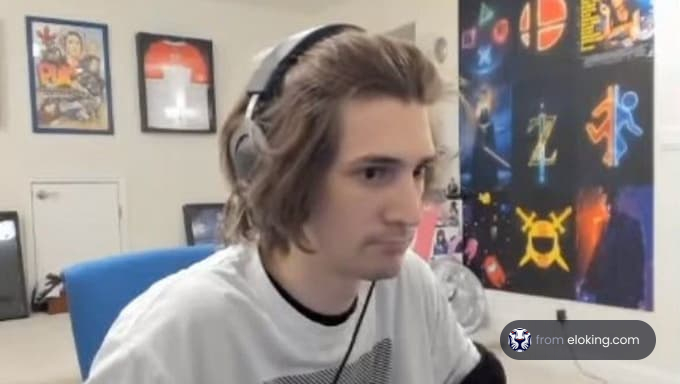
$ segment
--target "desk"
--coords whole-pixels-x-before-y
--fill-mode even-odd
[[[80,383],[80,376],[75,349],[70,326],[70,318],[68,314],[49,315],[41,313],[37,313],[28,318],[13,320],[0,321],[0,384],[73,384]]]

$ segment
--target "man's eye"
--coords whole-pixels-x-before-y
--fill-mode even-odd
[[[384,177],[388,171],[384,168],[378,167],[368,167],[363,170],[363,177],[367,180],[375,180]]]
[[[419,178],[424,176],[427,172],[427,167],[425,166],[418,166],[414,171],[414,177],[415,177]]]

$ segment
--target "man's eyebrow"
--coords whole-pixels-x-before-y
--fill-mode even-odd
[[[436,162],[437,156],[435,155],[428,155],[420,160],[418,163],[420,165],[431,165]]]
[[[355,165],[365,164],[378,165],[400,165],[406,163],[403,159],[395,157],[382,155],[365,155],[367,156],[362,156],[350,162]],[[436,155],[429,155],[420,159],[417,163],[419,165],[429,165],[435,162]]]

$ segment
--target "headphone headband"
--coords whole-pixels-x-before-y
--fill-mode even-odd
[[[332,24],[312,28],[292,35],[272,49],[266,56],[252,76],[247,86],[247,90],[248,96],[259,95],[259,102],[271,100],[278,94],[284,77],[290,68],[296,64],[299,57],[301,55],[317,43],[327,38],[348,30],[364,31],[359,27],[348,24]]]
[[[318,42],[345,31],[352,30],[361,32],[365,29],[349,24],[330,24],[309,29],[291,36],[276,46],[267,54],[251,77],[247,86],[248,103],[243,123],[233,134],[229,144],[229,151],[238,179],[248,179],[257,159],[257,147],[266,143],[265,134],[255,121],[255,118],[262,107],[278,96],[286,73],[298,62],[298,58]]]

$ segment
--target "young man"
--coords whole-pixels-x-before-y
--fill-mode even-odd
[[[415,46],[380,36],[374,36],[348,26],[328,27],[303,36],[316,36],[309,39],[297,35],[278,47],[255,74],[248,93],[230,114],[221,133],[226,175],[233,188],[225,209],[227,247],[205,260],[156,284],[126,308],[111,328],[94,362],[88,383],[437,383],[504,383],[503,370],[493,356],[472,341],[462,330],[427,264],[408,249],[420,218],[423,201],[433,181],[432,171],[437,153],[428,110],[441,96],[443,86],[435,68]],[[267,70],[269,59],[280,63]],[[295,42],[300,49],[285,53]]]

